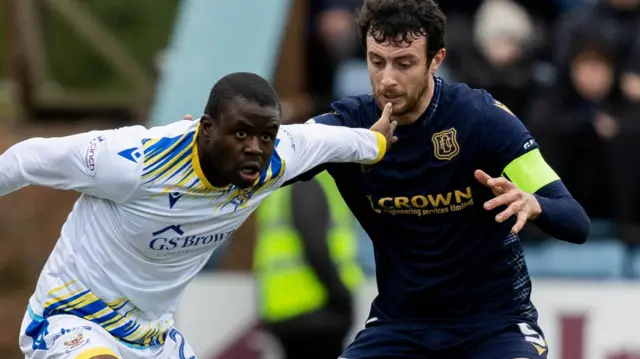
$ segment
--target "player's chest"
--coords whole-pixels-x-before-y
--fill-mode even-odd
[[[257,207],[258,202],[250,198],[239,196],[233,193],[222,194],[218,193],[201,193],[197,194],[179,193],[166,193],[134,202],[126,207],[123,223],[126,227],[128,244],[144,257],[154,260],[171,260],[210,252],[232,236],[235,232]]]
[[[477,187],[473,180],[472,175],[454,179],[436,178],[432,176],[419,176],[414,178],[397,181],[373,181],[365,175],[358,194],[360,202],[366,202],[367,210],[378,215],[407,215],[421,217],[429,215],[439,215],[462,212],[472,209],[475,204],[474,197]]]
[[[382,161],[370,167],[357,165],[345,165],[336,174],[340,186],[349,187],[347,196],[360,203],[362,208],[374,215],[399,215],[416,217],[435,216],[466,212],[475,206],[474,195],[477,189],[477,183],[473,175],[475,159],[473,153],[465,150],[456,131],[445,131],[435,134],[419,145],[392,148]]]

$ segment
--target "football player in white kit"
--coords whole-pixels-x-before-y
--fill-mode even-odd
[[[180,121],[164,126],[149,128],[135,126],[103,131],[95,131],[58,138],[33,138],[14,145],[0,156],[0,195],[5,195],[30,184],[82,192],[62,228],[60,237],[45,265],[29,303],[21,328],[19,343],[27,359],[193,359],[195,354],[174,325],[173,316],[185,287],[207,261],[215,248],[231,236],[265,197],[289,179],[325,162],[353,162],[369,164],[378,161],[392,142],[395,123],[390,123],[387,110],[371,130],[312,124],[279,126],[280,106],[276,93],[266,80],[255,74],[235,73],[223,78],[213,86],[203,117],[194,121]]]

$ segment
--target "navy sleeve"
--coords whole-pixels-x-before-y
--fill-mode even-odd
[[[540,155],[537,143],[519,119],[500,103],[496,102],[488,109],[483,128],[487,132],[483,135],[485,163],[491,163],[491,172],[485,171],[491,175],[504,175],[510,180],[518,185],[524,191],[534,194],[542,209],[542,213],[534,222],[539,228],[552,237],[573,243],[584,243],[588,235],[590,224],[589,218],[583,208],[570,194],[566,187]],[[513,168],[513,174],[509,172],[508,168]]]
[[[361,123],[363,104],[361,97],[348,97],[338,101],[331,103],[331,111],[314,117],[306,122],[314,122],[329,125],[353,127],[351,128],[363,127]]]
[[[343,120],[338,112],[335,111],[316,116],[308,120],[306,123],[316,123],[334,126],[343,126],[344,121]]]
[[[543,211],[534,222],[541,230],[555,238],[567,241],[572,243],[581,244],[586,242],[590,228],[590,221],[588,216],[581,205],[573,198],[561,180],[557,180],[547,185],[538,190],[534,195],[537,199]]]
[[[515,159],[528,152],[538,148],[538,145],[531,134],[525,127],[523,123],[505,106],[499,102],[495,101],[495,104],[489,105],[485,112],[484,121],[482,121],[483,141],[483,152],[488,160],[484,162],[491,164],[490,167],[486,172],[493,176],[501,175],[505,167]]]

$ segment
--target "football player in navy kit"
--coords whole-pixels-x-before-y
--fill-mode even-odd
[[[518,235],[525,223],[531,221],[553,237],[573,243],[585,243],[590,225],[588,217],[541,155],[536,142],[518,118],[486,91],[473,89],[463,84],[449,83],[434,75],[446,56],[444,33],[446,19],[433,0],[366,0],[358,15],[372,86],[372,94],[347,98],[332,104],[333,111],[309,120],[329,125],[368,128],[386,111],[391,111],[391,121],[397,121],[397,142],[381,161],[372,166],[349,164],[332,164],[318,168],[295,180],[306,180],[325,169],[332,175],[344,199],[373,242],[375,257],[378,294],[372,304],[368,322],[341,356],[346,359],[383,358],[422,358],[495,359],[545,358],[549,350],[542,331],[537,324],[537,312],[530,299],[531,285]]]

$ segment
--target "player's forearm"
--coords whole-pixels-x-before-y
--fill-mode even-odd
[[[535,221],[538,227],[546,233],[555,238],[573,243],[583,244],[587,239],[589,233],[590,221],[586,213],[582,207],[570,194],[561,181],[556,181],[543,187],[534,194],[538,200],[542,209],[541,213]]]
[[[34,164],[38,163],[36,148],[38,147],[37,142],[42,139],[33,138],[14,145],[4,152],[0,157],[0,196],[8,194],[28,185],[33,183],[33,173],[37,172],[34,168]],[[50,166],[55,166],[55,163],[51,163]]]
[[[589,232],[590,221],[582,206],[574,200],[556,173],[546,162],[537,148],[518,157],[505,167],[504,174],[523,191],[535,195],[541,207],[541,213],[535,221],[539,228],[555,238],[574,243],[585,243]]]
[[[66,190],[71,189],[83,189],[82,182],[77,180],[79,176],[89,177],[84,175],[83,167],[87,167],[86,172],[92,164],[90,152],[85,153],[86,157],[81,160],[77,146],[78,139],[84,139],[83,134],[65,137],[49,138],[32,138],[16,144],[3,153],[0,157],[0,195],[7,194],[29,185],[37,185]]]
[[[376,163],[384,156],[387,147],[386,138],[380,133],[366,129],[349,128],[340,126],[332,126],[319,124],[302,125],[309,128],[305,130],[310,131],[310,140],[317,144],[316,155],[320,156],[320,162],[317,164],[329,162],[338,163],[350,162],[366,164]]]

